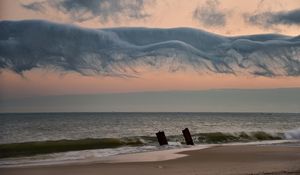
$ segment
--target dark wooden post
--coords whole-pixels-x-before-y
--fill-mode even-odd
[[[182,130],[183,135],[185,139],[187,145],[194,145],[194,143],[188,128],[184,128],[186,129]]]
[[[160,145],[168,145],[168,142],[164,132],[162,131],[160,131],[156,133],[157,138]]]

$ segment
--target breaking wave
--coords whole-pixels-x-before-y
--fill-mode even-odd
[[[284,134],[284,135],[286,139],[293,139],[300,140],[300,128],[297,129],[288,131]]]
[[[11,157],[29,156],[39,154],[43,154],[61,152],[81,150],[97,149],[112,148],[124,147],[151,146],[158,146],[157,139],[156,137],[148,136],[134,136],[136,137],[113,138],[93,138],[74,140],[41,141],[33,142],[16,143],[4,144],[0,145],[0,158]],[[217,144],[221,143],[242,142],[264,141],[269,140],[295,139],[299,139],[298,135],[293,135],[294,131],[289,132],[285,133],[279,133],[273,134],[261,131],[253,132],[245,133],[247,132],[229,133],[216,132],[214,133],[203,133],[193,134],[193,139],[196,144]],[[167,137],[170,146],[177,146],[185,143],[182,135],[172,135]]]

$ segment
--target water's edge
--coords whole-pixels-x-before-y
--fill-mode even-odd
[[[10,158],[0,159],[0,168],[28,167],[43,166],[60,165],[79,164],[102,163],[118,163],[141,162],[149,162],[164,161],[169,160],[176,159],[187,156],[189,156],[183,152],[189,151],[193,151],[205,149],[210,148],[216,146],[233,146],[252,145],[285,145],[300,146],[300,140],[271,140],[267,141],[259,141],[243,143],[236,143],[214,144],[204,144],[192,146],[168,146],[156,147],[155,149],[151,148],[143,150],[133,150],[126,152],[104,156],[97,157],[97,152],[102,150],[103,151],[111,151],[108,149],[88,150],[78,151],[73,151],[62,153],[56,153],[52,154],[40,155],[30,157],[26,157]]]
[[[15,157],[29,156],[41,154],[58,153],[60,152],[73,151],[111,148],[142,146],[157,146],[157,141],[156,137],[144,136],[137,136],[133,137],[113,138],[90,138],[74,140],[37,141],[33,142],[14,143],[6,144],[0,144],[0,158]],[[193,134],[193,139],[196,144],[217,144],[221,143],[242,142],[260,141],[269,140],[279,140],[286,139],[285,133],[269,133],[261,131],[257,131],[255,132],[248,132],[225,133],[221,132],[207,133],[201,133]],[[182,135],[173,135],[168,137],[169,142],[175,144],[179,145],[184,144],[184,139]]]

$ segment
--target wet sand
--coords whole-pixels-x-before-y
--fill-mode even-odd
[[[119,175],[199,175],[218,174],[223,175],[246,174],[287,174],[289,175],[300,174],[300,147],[284,146],[280,145],[264,146],[260,145],[252,146],[247,146],[221,146],[198,150],[181,152],[180,154],[186,154],[187,156],[176,159],[163,161],[145,162],[110,163],[106,163],[100,162],[64,165],[56,165],[14,168],[4,168],[0,169],[0,174],[3,175]]]

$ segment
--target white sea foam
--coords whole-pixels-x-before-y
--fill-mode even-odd
[[[210,144],[202,145],[190,146],[183,148],[179,148],[168,150],[157,151],[151,152],[137,153],[121,155],[111,156],[106,158],[101,162],[108,163],[116,163],[135,162],[149,162],[162,161],[175,159],[187,156],[189,155],[183,153],[183,152],[188,151],[199,150],[209,148],[216,146],[226,146],[253,145],[265,145],[280,144],[285,143],[298,142],[299,141],[281,140],[270,140],[268,141],[260,141],[244,143],[237,143],[217,144]]]
[[[213,145],[197,145],[195,146],[187,146],[183,148],[179,148],[167,150],[163,150],[150,152],[137,153],[121,155],[113,156],[105,158],[102,162],[107,163],[136,162],[149,162],[162,161],[175,159],[187,156],[188,155],[180,152],[186,151],[199,150],[209,148],[215,146]]]
[[[300,140],[300,128],[299,128],[285,132],[285,134],[284,134],[286,139],[289,139]]]
[[[155,146],[145,146],[141,147],[125,147],[109,149],[81,150],[83,151],[73,151],[58,153],[39,155],[27,157],[14,158],[10,158],[0,159],[0,168],[7,167],[21,167],[26,166],[49,165],[64,164],[75,163],[92,162],[101,160],[106,157],[115,155],[135,153],[138,152],[153,151],[157,149]]]

